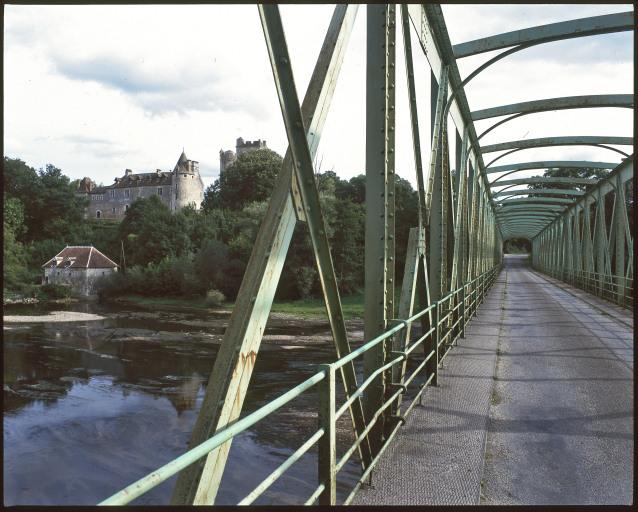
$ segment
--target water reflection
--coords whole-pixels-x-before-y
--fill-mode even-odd
[[[228,316],[168,310],[156,312],[86,303],[70,305],[71,309],[108,316],[106,320],[96,322],[7,325],[4,331],[4,504],[65,505],[94,504],[185,451]],[[316,401],[310,393],[297,399],[292,410],[285,410],[235,438],[217,503],[236,503],[317,429]],[[274,321],[265,332],[270,342],[263,343],[243,411],[251,412],[316,372],[316,365],[334,358],[332,345],[315,341],[327,338],[326,324]],[[316,456],[312,451],[269,491],[260,503],[298,503],[313,491],[316,480]],[[138,500],[139,504],[167,504],[174,482],[173,478]],[[10,309],[9,314],[39,314],[45,310],[35,307]],[[353,478],[356,473],[356,462],[344,468],[345,476]],[[341,437],[350,435],[346,425]]]

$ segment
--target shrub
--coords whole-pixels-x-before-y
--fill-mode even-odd
[[[40,290],[46,298],[51,299],[65,299],[71,297],[71,290],[70,286],[54,283],[49,283],[41,286]]]
[[[217,290],[213,289],[207,292],[205,302],[207,306],[212,307],[220,307],[225,300],[225,297],[223,293]]]

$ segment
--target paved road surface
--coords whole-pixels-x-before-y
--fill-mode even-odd
[[[508,255],[496,284],[468,329],[466,338],[447,356],[438,387],[427,391],[421,407],[417,406],[400,435],[386,453],[374,476],[372,488],[362,488],[354,503],[395,505],[478,504],[629,504],[633,502],[633,325],[632,313],[529,269],[525,258]]]

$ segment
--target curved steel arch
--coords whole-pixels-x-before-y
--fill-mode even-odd
[[[590,168],[608,170],[617,167],[619,163],[609,162],[580,161],[576,160],[557,160],[555,161],[542,161],[524,162],[509,164],[488,168],[486,168],[486,174],[490,174],[508,171],[513,171],[537,169],[564,168]]]
[[[576,185],[594,185],[600,180],[596,178],[581,178],[559,177],[529,177],[519,179],[507,180],[500,182],[494,186],[509,186],[519,184],[536,184],[547,183],[551,184],[555,183],[559,184]],[[491,187],[497,180],[494,182],[490,182]]]
[[[605,94],[601,95],[586,95],[565,97],[549,98],[531,101],[498,106],[471,112],[472,120],[474,121],[514,114],[528,114],[556,110],[583,108],[618,107],[619,108],[633,108],[634,102],[632,94]]]
[[[512,205],[499,206],[496,210],[497,214],[506,213],[512,211],[520,211],[518,210],[529,212],[544,212],[546,211],[561,212],[565,210],[564,206],[548,204],[538,205],[533,204],[529,204],[525,205],[521,204],[517,205],[516,204]]]
[[[543,212],[537,211],[533,212],[521,210],[515,210],[508,212],[504,212],[501,214],[497,215],[497,219],[507,220],[523,218],[531,218],[538,219],[555,218],[560,215],[565,211],[561,210],[555,210]]]
[[[487,129],[476,138],[479,140],[492,130],[509,121],[524,115],[548,111],[581,108],[612,107],[629,108],[633,108],[633,95],[619,94],[614,95],[594,95],[553,98],[507,105],[480,110],[471,113],[472,117],[476,114],[481,117],[472,120],[486,119],[493,117],[498,117],[512,113],[512,115],[496,123]]]
[[[469,74],[461,83],[459,87],[453,90],[446,106],[446,114],[458,90],[463,88],[480,73],[493,64],[512,54],[539,44],[579,37],[583,37],[621,31],[633,30],[633,12],[625,12],[574,20],[539,26],[471,41],[457,45],[452,50],[457,51],[474,51],[462,57],[504,48],[513,45],[517,45],[489,59]],[[490,41],[499,41],[500,46],[485,50],[476,51],[459,49],[466,45],[482,47],[491,45]],[[455,58],[460,58],[455,53]]]
[[[605,136],[560,136],[558,137],[545,137],[530,139],[517,140],[482,146],[481,151],[483,154],[493,152],[512,149],[526,149],[530,148],[569,145],[586,145],[593,144],[598,145],[602,144],[623,145],[633,145],[633,137]]]
[[[453,45],[454,55],[456,59],[518,45],[534,45],[552,41],[586,36],[610,33],[629,30],[633,30],[634,24],[633,11],[624,12],[590,17],[536,26],[520,30],[512,31]]]
[[[527,198],[522,198],[511,200],[507,200],[493,201],[497,205],[512,205],[529,203],[548,204],[568,204],[570,205],[574,203],[574,200],[564,198],[544,197],[529,197]]]
[[[624,158],[630,155],[616,148],[611,147],[606,144],[623,145],[633,145],[633,137],[627,137],[582,136],[563,136],[561,137],[547,137],[523,140],[505,142],[481,147],[481,154],[502,151],[506,151],[489,162],[485,167],[489,167],[497,161],[504,157],[519,151],[532,148],[577,145],[593,146],[609,150],[621,154]]]
[[[573,196],[581,196],[585,194],[585,192],[580,190],[570,189],[523,189],[521,190],[511,190],[503,192],[497,192],[493,194],[494,198],[505,196],[516,195],[537,194],[544,195],[559,195],[563,194]]]

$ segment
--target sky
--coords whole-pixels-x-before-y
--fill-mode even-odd
[[[219,175],[219,149],[234,149],[236,137],[266,140],[268,147],[284,155],[287,141],[257,8],[253,5],[94,5],[76,6],[4,5],[4,154],[38,168],[52,163],[73,179],[88,176],[98,183],[110,184],[128,168],[136,172],[173,168],[183,148],[189,158],[199,161],[205,186]],[[471,110],[528,100],[585,94],[633,94],[633,33],[627,32],[550,43],[521,51],[497,63],[469,83],[466,93]],[[332,170],[345,179],[365,172],[365,6],[360,7],[316,158],[316,171]],[[443,5],[452,44],[512,30],[583,17],[632,10],[632,5]],[[562,111],[523,116],[486,135],[484,144],[527,138],[566,135],[600,135],[633,136],[633,110],[608,108]],[[281,5],[281,11],[299,98],[303,97],[335,6],[327,5]],[[398,174],[415,184],[402,39],[397,29],[396,96],[396,165]],[[531,149],[500,159],[503,164],[521,161],[577,159],[620,162],[620,154],[587,146]],[[411,29],[424,162],[429,156],[429,66]],[[494,54],[489,53],[458,60],[462,78]],[[476,122],[478,134],[495,121]]]

